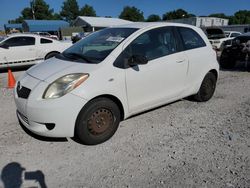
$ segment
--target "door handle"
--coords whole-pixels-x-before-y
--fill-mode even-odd
[[[185,62],[185,59],[179,59],[181,60],[177,60],[176,63],[181,63]]]

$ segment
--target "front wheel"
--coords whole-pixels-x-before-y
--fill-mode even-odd
[[[104,142],[113,136],[117,129],[120,121],[120,112],[119,108],[112,100],[105,98],[99,98],[91,101],[82,109],[78,116],[76,123],[75,134],[79,139],[81,143],[88,145],[95,145]]]
[[[207,101],[211,99],[215,91],[217,79],[215,75],[216,74],[214,74],[210,72],[209,71],[205,77],[197,94],[193,96],[195,100],[199,102],[203,102]]]

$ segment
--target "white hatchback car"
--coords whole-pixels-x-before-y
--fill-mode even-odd
[[[67,42],[62,42],[52,39],[44,37],[34,34],[23,34],[17,33],[19,34],[13,34],[8,37],[0,42],[0,68],[13,67],[36,64],[37,63],[44,61],[44,59],[48,59],[62,52],[73,44],[71,42],[65,43]]]
[[[198,101],[207,101],[213,96],[219,71],[219,66],[216,58],[216,54],[204,33],[198,28],[188,25],[169,23],[134,23],[129,25],[107,28],[92,34],[77,43],[59,55],[33,67],[27,71],[17,83],[15,90],[15,100],[17,108],[17,116],[21,123],[32,132],[39,135],[50,137],[70,137],[77,136],[82,143],[91,145],[102,143],[111,137],[117,129],[120,121],[130,116],[177,100],[191,95]]]

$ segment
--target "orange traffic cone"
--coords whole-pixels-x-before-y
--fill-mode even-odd
[[[14,88],[16,81],[14,76],[11,70],[9,68],[8,71],[8,88]]]

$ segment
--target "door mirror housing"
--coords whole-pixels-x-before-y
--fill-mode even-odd
[[[148,63],[148,60],[145,56],[141,55],[132,55],[128,60],[128,65],[130,66],[143,65]]]

